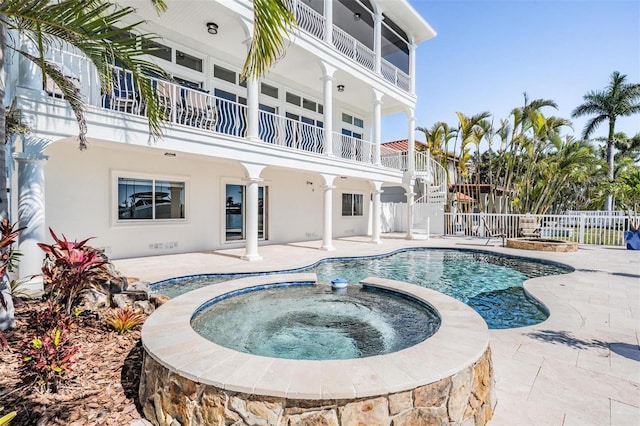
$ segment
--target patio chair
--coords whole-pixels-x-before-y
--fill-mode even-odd
[[[538,223],[537,218],[533,217],[521,217],[519,220],[519,228],[518,230],[519,236],[531,238],[540,238],[541,229]]]
[[[486,245],[488,245],[489,241],[493,238],[501,238],[503,248],[505,245],[505,241],[506,233],[502,230],[495,228],[491,228],[487,223],[485,219],[485,218],[480,219],[482,220],[484,227],[487,240],[485,244]]]

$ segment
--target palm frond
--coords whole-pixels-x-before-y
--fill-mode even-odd
[[[269,68],[284,54],[286,38],[289,34],[290,30],[296,23],[295,17],[284,0],[253,0],[254,12],[253,34],[248,54],[241,73],[242,78],[263,76]]]

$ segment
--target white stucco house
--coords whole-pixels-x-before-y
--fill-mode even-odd
[[[150,142],[147,122],[126,70],[114,70],[115,86],[111,93],[101,93],[89,61],[73,52],[60,50],[50,52],[49,58],[75,77],[88,103],[88,150],[78,150],[76,119],[67,104],[28,62],[8,57],[7,104],[13,102],[34,133],[11,143],[11,217],[29,228],[21,236],[18,249],[23,252],[21,277],[40,272],[42,256],[35,243],[49,240],[48,227],[73,239],[94,238],[92,245],[103,248],[112,259],[241,247],[247,260],[260,260],[260,245],[318,239],[318,249],[331,250],[333,238],[369,234],[372,243],[380,243],[380,195],[385,186],[405,186],[411,204],[416,178],[429,179],[430,159],[423,154],[414,156],[416,45],[435,36],[433,29],[405,0],[295,0],[290,3],[298,22],[286,53],[262,79],[242,82],[238,78],[252,32],[252,2],[248,0],[168,0],[169,11],[159,17],[147,1],[120,1],[124,5],[135,6],[147,29],[162,36],[158,49],[151,58],[173,76],[173,81],[154,80],[169,120],[161,140]],[[381,125],[384,115],[405,113],[409,153],[381,148]],[[13,42],[29,48],[26,38],[12,37]]]

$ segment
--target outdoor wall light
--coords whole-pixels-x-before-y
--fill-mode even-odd
[[[355,21],[359,21],[361,18],[361,14],[357,12],[355,13],[354,14],[354,19]]]
[[[337,85],[337,91],[340,92],[344,92],[345,88],[345,86],[341,84],[339,85]]]
[[[206,24],[208,33],[214,35],[218,33],[218,26],[217,24],[212,22],[209,22]]]

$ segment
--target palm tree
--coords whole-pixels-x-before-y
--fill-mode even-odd
[[[51,79],[59,88],[72,109],[78,121],[80,150],[87,148],[85,112],[85,103],[70,77],[64,75],[58,67],[45,59],[45,53],[51,45],[64,43],[78,49],[96,66],[101,86],[108,89],[112,84],[112,67],[115,62],[132,73],[133,83],[138,89],[147,114],[150,133],[154,139],[162,135],[161,122],[163,118],[156,92],[147,76],[151,75],[166,76],[165,72],[153,63],[141,58],[150,51],[144,48],[157,36],[153,34],[139,32],[140,21],[127,25],[122,21],[130,21],[136,9],[130,7],[119,7],[116,2],[101,0],[62,0],[55,2],[47,0],[7,0],[0,3],[0,73],[4,73],[4,65],[7,49],[12,49],[36,64],[44,76]],[[283,54],[285,47],[285,37],[296,21],[284,0],[254,0],[254,34],[242,73],[244,77],[260,77]],[[33,55],[20,49],[20,46],[6,46],[6,30],[17,30],[31,39],[37,47],[37,55]],[[150,0],[159,14],[167,10],[164,0]],[[0,217],[6,217],[7,200],[0,196]],[[7,137],[4,121],[0,121],[1,140]],[[0,120],[5,120],[6,112],[3,102],[0,106]],[[0,79],[0,99],[4,99],[4,79]],[[4,179],[0,179],[0,194],[6,194]],[[0,148],[0,165],[4,165],[4,150]]]
[[[582,136],[584,139],[588,139],[602,122],[608,121],[609,129],[607,140],[607,150],[608,178],[611,183],[614,179],[614,158],[613,151],[615,140],[615,124],[618,117],[630,116],[634,114],[640,113],[640,84],[634,83],[625,83],[627,75],[622,75],[617,71],[613,71],[609,85],[604,90],[590,91],[583,97],[584,103],[575,108],[572,113],[573,118],[589,115],[596,115],[586,123]],[[606,209],[610,212],[613,208],[612,195],[607,197]]]

